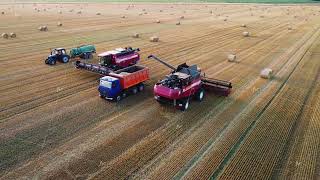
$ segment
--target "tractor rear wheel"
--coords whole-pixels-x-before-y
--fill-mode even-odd
[[[69,57],[65,56],[62,58],[62,62],[64,63],[68,63],[69,61]]]

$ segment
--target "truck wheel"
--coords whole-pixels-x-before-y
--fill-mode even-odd
[[[46,59],[45,62],[45,64],[48,64],[48,59]]]
[[[135,86],[132,90],[132,93],[135,94],[138,92],[137,86],[136,88]]]
[[[138,88],[140,92],[144,90],[144,85],[142,84],[141,83],[138,87]]]
[[[184,100],[186,101],[183,101],[181,109],[183,111],[187,110],[189,106],[189,100]]]
[[[126,93],[122,93],[122,98],[125,98],[127,96]]]
[[[93,59],[93,54],[91,53],[88,54],[88,59]]]
[[[119,102],[121,100],[121,96],[119,94],[115,99],[116,102]]]
[[[66,56],[62,58],[63,63],[68,63],[69,62],[69,58]]]
[[[199,90],[196,94],[196,100],[200,101],[201,102],[203,100],[204,96],[204,91],[202,88],[200,89]]]
[[[105,96],[101,94],[99,94],[100,98],[105,98]]]

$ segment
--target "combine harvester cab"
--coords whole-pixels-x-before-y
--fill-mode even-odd
[[[158,61],[173,70],[172,72],[163,79],[157,82],[154,87],[154,96],[156,100],[160,103],[168,103],[172,104],[177,108],[184,111],[189,108],[189,102],[192,97],[199,101],[202,101],[204,97],[204,90],[210,89],[213,90],[219,94],[227,96],[231,91],[232,86],[230,82],[219,80],[206,78],[206,77],[201,75],[201,72],[196,65],[189,66],[185,63],[180,65],[176,68],[170,65],[153,55],[151,55],[147,58],[152,58]]]
[[[119,101],[124,98],[128,95],[131,94],[135,94],[139,92],[144,90],[144,85],[143,83],[149,79],[149,69],[145,67],[136,65],[134,65],[114,72],[110,72],[108,76],[103,76],[105,77],[100,78],[100,84],[98,88],[99,93],[101,98],[104,98],[108,100]]]

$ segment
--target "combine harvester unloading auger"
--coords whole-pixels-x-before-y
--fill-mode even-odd
[[[189,101],[192,96],[198,101],[202,101],[204,97],[204,90],[212,90],[220,95],[227,96],[231,93],[232,86],[231,82],[209,78],[205,77],[205,74],[201,74],[201,70],[195,65],[189,66],[185,63],[181,64],[176,68],[153,55],[148,56],[148,59],[152,58],[172,69],[172,72],[163,79],[157,82],[154,87],[154,96],[156,100],[160,103],[172,103],[175,107],[184,111],[189,108]]]

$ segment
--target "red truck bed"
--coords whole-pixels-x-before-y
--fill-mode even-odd
[[[149,79],[149,70],[147,67],[135,65],[113,72],[112,72],[108,75],[110,76],[119,78],[121,85],[123,89],[126,89],[143,82]]]

